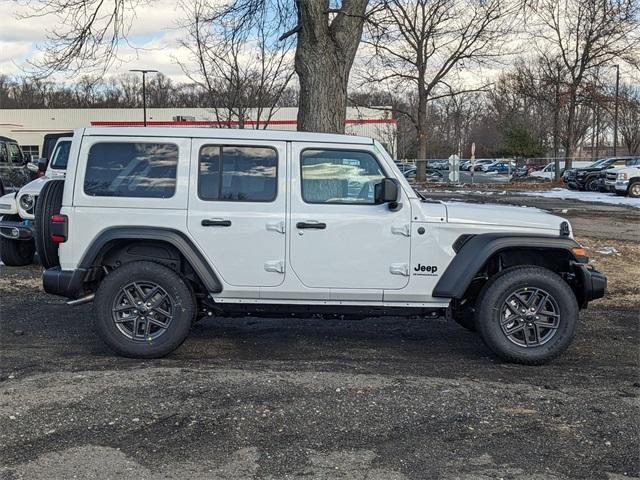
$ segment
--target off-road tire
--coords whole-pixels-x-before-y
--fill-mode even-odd
[[[0,260],[7,266],[24,266],[32,264],[34,260],[35,250],[35,246],[33,240],[16,240],[8,239],[4,237],[0,237]],[[3,219],[13,221],[19,221],[20,217],[16,215],[4,216]]]
[[[36,203],[35,214],[35,246],[42,266],[47,269],[59,266],[58,245],[51,240],[50,233],[50,220],[53,215],[60,213],[64,186],[64,180],[49,180],[43,187]]]
[[[630,183],[627,192],[628,192],[628,196],[632,198],[640,198],[640,180],[635,180]]]
[[[104,278],[97,291],[94,303],[94,326],[99,336],[112,350],[121,355],[134,358],[158,358],[166,356],[180,346],[188,335],[195,317],[196,307],[192,290],[180,276],[168,267],[150,261],[138,261],[125,264],[113,271]],[[160,336],[153,340],[129,338],[120,330],[115,321],[113,309],[123,289],[135,282],[156,284],[169,296],[173,306],[171,319],[169,325]]]
[[[596,177],[591,177],[586,180],[584,189],[587,191],[593,192],[597,192],[599,188],[598,185],[598,178]]]
[[[507,269],[491,278],[482,289],[477,302],[476,324],[482,338],[491,351],[504,360],[527,365],[538,365],[547,363],[560,355],[570,344],[577,330],[579,321],[579,310],[576,298],[569,285],[557,274],[547,269],[536,266],[521,266]],[[535,289],[539,288],[547,292],[555,301],[559,310],[558,325],[550,339],[541,345],[525,347],[513,343],[503,331],[501,324],[503,306],[512,293],[523,288]]]

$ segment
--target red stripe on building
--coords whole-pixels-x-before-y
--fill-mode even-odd
[[[147,126],[195,126],[218,127],[233,127],[238,126],[242,123],[236,121],[225,122],[211,121],[161,121],[147,120]],[[243,125],[258,126],[297,125],[297,120],[280,120],[262,121],[246,120]],[[132,121],[125,120],[121,121],[91,121],[91,126],[144,126],[144,121]],[[397,119],[346,119],[345,124],[355,125],[366,124],[395,124]]]

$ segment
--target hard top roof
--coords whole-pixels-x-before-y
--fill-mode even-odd
[[[272,130],[206,128],[188,127],[89,127],[84,130],[84,136],[127,136],[150,137],[185,137],[189,138],[246,140],[259,141],[281,141],[326,143],[359,144],[371,145],[374,141],[369,137],[335,134]]]
[[[17,143],[18,142],[14,139],[8,137],[2,136],[0,136],[0,141],[9,142]]]

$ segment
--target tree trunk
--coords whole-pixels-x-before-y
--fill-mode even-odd
[[[572,158],[574,153],[576,140],[575,137],[575,117],[577,105],[576,95],[577,96],[575,89],[570,92],[570,98],[568,108],[567,127],[565,146],[565,169],[570,169],[572,166]]]
[[[298,75],[300,86],[297,124],[298,130],[331,133],[344,133],[347,103],[347,87],[350,72],[362,34],[364,17],[368,0],[344,0],[341,8],[330,23],[329,0],[297,0],[299,23],[298,38],[295,59],[295,70]]]

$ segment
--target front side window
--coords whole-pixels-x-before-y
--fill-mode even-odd
[[[627,161],[626,165],[629,166],[640,166],[640,158],[635,158],[637,159],[631,159]]]
[[[91,146],[88,157],[84,185],[84,190],[87,195],[94,196],[120,197],[169,198],[175,194],[178,156],[178,148],[176,144],[160,143],[119,142],[115,143],[97,143]]]
[[[22,163],[22,154],[20,149],[18,145],[14,143],[9,143],[8,146],[9,150],[9,154],[11,162],[16,164],[21,163]]]
[[[380,183],[385,176],[374,156],[367,152],[343,150],[332,150],[310,149],[302,152],[301,160],[302,194],[303,200],[308,203],[339,204],[375,204],[374,192],[375,185]]]
[[[4,142],[0,142],[0,163],[8,163],[8,154],[6,145]]]
[[[268,147],[204,145],[200,150],[199,159],[198,195],[201,200],[217,201],[272,202],[277,196],[277,165],[278,159],[276,150]]]
[[[51,163],[51,168],[56,169],[66,169],[68,161],[71,144],[71,142],[66,141],[58,144],[54,152]]]

